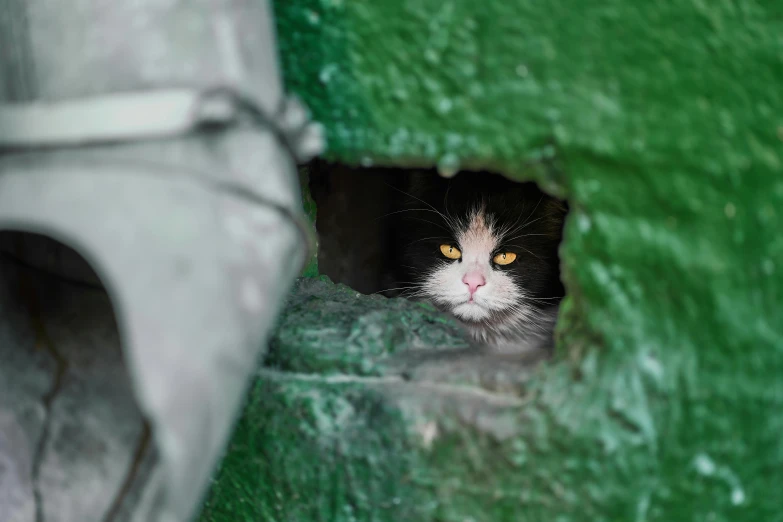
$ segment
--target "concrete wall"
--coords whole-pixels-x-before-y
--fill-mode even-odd
[[[459,352],[459,341],[445,334],[420,342],[405,335],[449,332],[450,327],[403,304],[377,305],[325,282],[308,283],[294,297],[201,520],[358,521],[763,521],[783,517],[778,491],[783,483],[783,233],[783,51],[783,11],[778,3],[759,0],[708,2],[469,0],[279,0],[276,7],[287,87],[301,95],[328,131],[328,159],[368,165],[437,165],[446,174],[461,166],[496,169],[518,179],[534,179],[572,204],[561,255],[568,294],[559,325],[557,361],[534,375],[506,361],[479,361]],[[558,165],[557,175],[535,167],[544,158]]]

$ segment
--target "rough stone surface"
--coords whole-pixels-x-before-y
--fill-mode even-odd
[[[457,324],[437,313],[432,306],[424,303],[413,303],[400,299],[390,300],[380,296],[364,296],[342,285],[333,287],[326,278],[316,280],[301,280],[291,297],[282,317],[277,333],[271,342],[266,364],[279,370],[308,373],[351,373],[361,375],[377,375],[382,373],[381,364],[394,354],[416,349],[423,350],[440,346],[447,350],[468,347]],[[317,349],[320,347],[340,346],[339,350]]]
[[[201,520],[450,520],[473,513],[480,516],[483,503],[495,498],[514,496],[504,511],[520,504],[502,473],[471,491],[476,498],[466,504],[450,502],[449,497],[465,488],[457,477],[495,451],[515,451],[523,416],[525,385],[540,361],[487,355],[470,346],[456,323],[427,306],[405,300],[362,295],[322,278],[299,280],[290,299],[224,461],[205,506]],[[514,469],[517,465],[503,459],[486,469]],[[519,476],[519,484],[531,479]]]
[[[438,312],[429,304],[376,296],[364,296],[343,285],[333,285],[325,276],[299,280],[282,315],[263,365],[265,369],[295,375],[305,375],[339,380],[345,377],[376,377],[413,382],[477,385],[492,391],[520,391],[540,357],[530,356],[524,358],[485,353],[471,344],[459,325],[451,318]]]
[[[780,175],[783,145],[783,70],[781,4],[757,0],[737,2],[515,1],[484,2],[419,0],[365,2],[298,0],[275,2],[287,85],[301,95],[327,130],[330,158],[359,163],[434,164],[449,174],[461,165],[494,168],[519,179],[533,177],[572,204],[562,254],[568,296],[560,321],[557,357],[525,391],[523,404],[503,406],[508,415],[461,427],[456,410],[423,408],[433,394],[418,389],[404,400],[361,379],[342,384],[323,374],[268,374],[257,383],[202,520],[555,521],[755,521],[780,519],[779,489],[783,481],[783,309],[780,305],[783,282],[783,179]],[[558,164],[557,174],[527,168],[543,158]],[[328,368],[355,369],[348,354],[342,362],[329,361]],[[341,345],[318,346],[340,358]],[[506,432],[492,432],[506,418],[512,419]],[[429,450],[415,442],[423,431]],[[467,387],[483,394],[481,384]]]
[[[0,520],[13,522],[77,520],[87,522],[103,520],[116,509],[115,504],[126,483],[133,478],[144,434],[143,419],[135,402],[121,350],[112,304],[92,272],[73,262],[77,255],[51,241],[39,241],[36,253],[49,255],[37,258],[41,267],[28,267],[8,258],[7,249],[0,249],[0,329],[0,443]],[[78,266],[77,277],[65,279],[56,272],[43,269],[47,265],[59,268]],[[0,239],[5,248],[6,232]]]

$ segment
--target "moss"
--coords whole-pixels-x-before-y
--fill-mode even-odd
[[[342,285],[334,286],[324,276],[316,280],[306,279],[298,282],[284,311],[277,331],[271,342],[265,366],[283,371],[327,375],[338,373],[349,373],[355,375],[383,375],[383,364],[394,354],[414,350],[430,349],[437,346],[455,349],[465,348],[467,344],[457,325],[453,321],[438,313],[430,306],[401,299],[387,299],[381,296],[361,296],[356,292]]]
[[[298,520],[331,520],[321,513],[341,513],[375,491],[395,487],[402,506],[422,508],[412,520],[553,520],[742,521],[773,520],[780,515],[777,491],[783,480],[783,380],[783,309],[780,305],[783,286],[783,179],[780,175],[783,132],[783,56],[779,51],[781,10],[775,2],[629,2],[624,0],[537,2],[525,0],[477,2],[296,0],[276,2],[287,85],[305,99],[327,130],[330,158],[355,163],[436,164],[447,174],[461,165],[499,170],[514,178],[535,178],[572,204],[561,255],[568,294],[561,317],[557,359],[525,390],[487,399],[464,428],[464,396],[432,406],[437,394],[420,382],[401,399],[387,387],[379,400],[393,412],[350,440],[352,450],[331,467],[318,464],[334,455],[306,444],[306,431],[281,394],[250,399],[264,404],[264,414],[249,412],[236,437],[249,437],[246,427],[280,453],[267,453],[248,476],[263,476],[267,511],[291,482],[267,473],[267,468],[305,477],[314,466],[330,479],[296,482],[310,510]],[[376,478],[347,485],[335,477],[374,458],[405,463],[405,473],[386,469]],[[321,381],[323,369],[357,373],[357,361],[347,360],[303,368],[314,378],[297,385],[349,397],[349,391]],[[416,447],[417,407],[451,435],[434,439],[427,454]],[[244,479],[231,478],[231,452],[219,484],[234,484],[221,498],[249,502]],[[363,520],[404,520],[398,512],[377,510]],[[355,382],[352,393],[376,393],[377,383]],[[558,170],[532,169],[543,160],[555,160]],[[291,511],[301,502],[286,496],[278,503]],[[287,461],[286,452],[311,451],[299,461]],[[407,434],[408,442],[385,439],[385,433]],[[524,400],[495,410],[492,401]],[[470,393],[494,393],[478,382]],[[371,371],[360,379],[389,378]],[[276,515],[269,520],[295,520]]]
[[[405,429],[398,412],[380,397],[357,385],[324,386],[311,382],[268,378],[257,382],[252,392],[253,397],[237,430],[202,516],[202,520],[294,521],[319,520],[339,522],[372,520],[381,515],[387,520],[419,520],[424,499],[407,477],[415,457],[409,452]]]

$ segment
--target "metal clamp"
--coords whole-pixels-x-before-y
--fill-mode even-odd
[[[177,88],[114,94],[50,103],[44,102],[0,105],[0,152],[28,149],[64,148],[169,138],[188,135],[210,127],[225,127],[247,121],[271,131],[296,163],[306,162],[323,149],[323,131],[319,124],[309,122],[306,108],[295,98],[284,99],[273,117],[269,116],[252,97],[229,87],[217,87],[204,90]],[[314,233],[309,223],[290,209],[256,191],[229,181],[220,181],[202,176],[203,180],[217,189],[257,204],[273,207],[296,225],[308,247],[305,264],[315,249]]]
[[[271,130],[291,154],[295,161],[305,162],[321,151],[323,143],[323,133],[320,125],[308,122],[306,108],[295,98],[284,99],[274,115],[270,116],[249,96],[227,86],[202,90],[182,88],[152,90],[145,92],[118,93],[101,96],[50,103],[44,102],[0,105],[0,150],[7,149],[78,146],[164,138],[188,134],[206,126],[233,124],[247,116],[255,123]]]

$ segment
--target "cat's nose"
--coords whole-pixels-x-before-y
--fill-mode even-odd
[[[467,285],[471,296],[475,293],[478,288],[485,285],[485,278],[480,272],[476,271],[472,271],[465,274],[462,280],[465,285]]]

